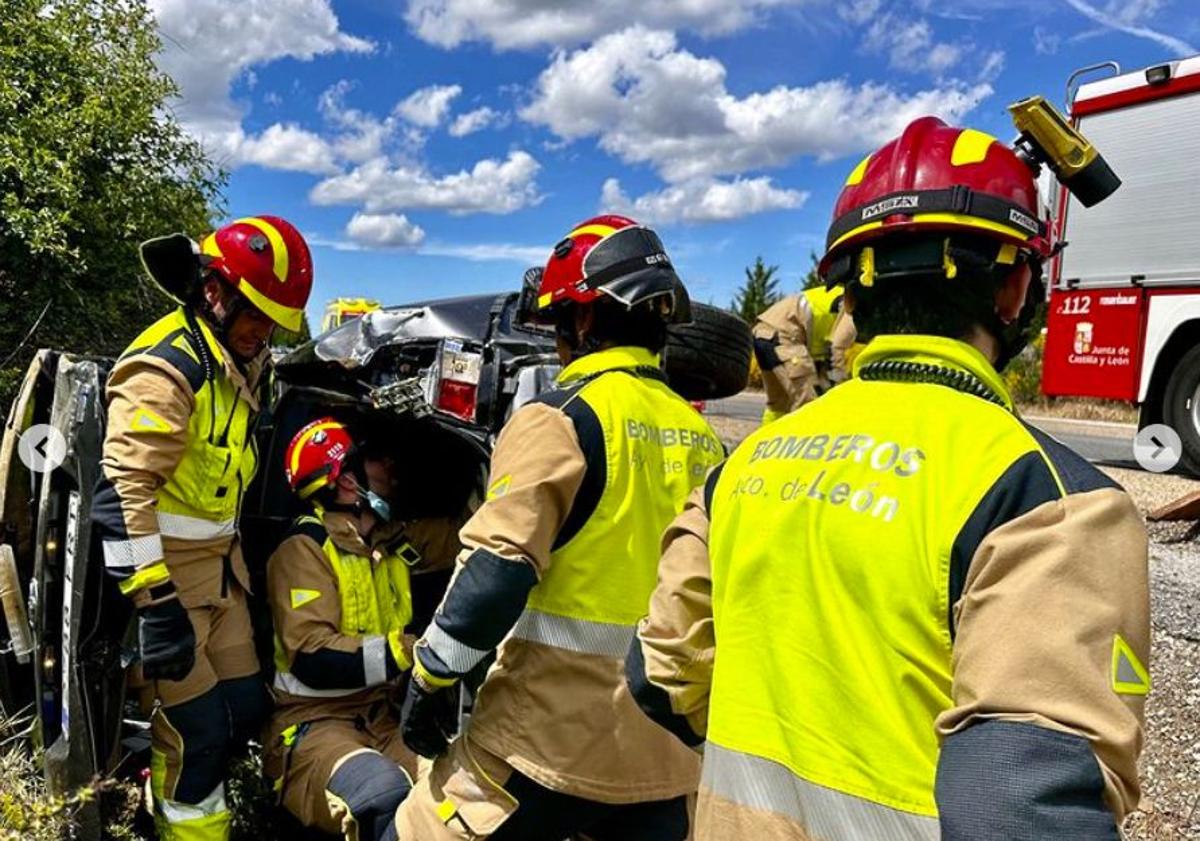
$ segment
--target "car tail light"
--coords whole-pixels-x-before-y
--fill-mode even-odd
[[[477,385],[449,380],[443,380],[439,386],[437,401],[437,408],[468,421],[473,421],[475,414],[477,394]]]
[[[467,421],[474,421],[477,402],[477,390],[482,362],[481,354],[464,350],[460,342],[446,341],[442,348],[439,379],[436,392],[435,405],[439,409]]]

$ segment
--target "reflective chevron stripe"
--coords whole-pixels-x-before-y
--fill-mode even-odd
[[[513,637],[547,645],[583,654],[620,658],[624,658],[634,637],[635,626],[605,623],[571,618],[530,609],[525,609],[512,632]]]
[[[464,674],[472,669],[487,655],[488,651],[473,648],[459,641],[442,629],[436,618],[427,628],[424,639],[429,649],[455,674]]]
[[[281,671],[276,673],[274,681],[274,687],[277,691],[281,691],[298,697],[321,698],[337,698],[349,696],[362,691],[362,687],[345,689],[315,689],[308,686],[291,673]]]
[[[809,782],[777,762],[730,749],[708,742],[705,746],[701,787],[721,798],[748,808],[771,811],[797,822],[809,836],[827,841],[940,841],[940,828],[938,818],[900,810]]]
[[[201,518],[164,512],[160,510],[157,514],[160,534],[167,537],[190,540],[206,540],[235,535],[235,519],[218,521],[208,520]]]

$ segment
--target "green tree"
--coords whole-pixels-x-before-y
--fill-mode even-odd
[[[824,280],[819,276],[818,272],[819,258],[815,252],[810,251],[810,256],[811,266],[804,278],[801,286],[802,290],[807,290],[824,286]]]
[[[778,266],[765,266],[762,256],[758,256],[753,266],[745,268],[746,280],[735,296],[730,309],[749,324],[753,325],[759,315],[782,297],[778,289],[779,280],[776,276]]]
[[[5,411],[25,366],[39,345],[93,354],[117,354],[145,324],[169,308],[171,302],[142,274],[137,253],[137,242],[154,235],[181,230],[196,235],[209,228],[226,176],[208,160],[199,144],[184,133],[168,106],[178,87],[153,64],[160,44],[145,0],[5,0],[0,23],[0,250],[0,407]]]

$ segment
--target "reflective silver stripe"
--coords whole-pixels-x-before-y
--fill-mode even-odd
[[[705,747],[701,786],[715,795],[745,807],[770,811],[783,815],[800,824],[807,835],[827,841],[940,841],[939,819],[896,809],[804,780],[779,763],[730,749],[708,742]]]
[[[164,536],[181,539],[200,540],[231,536],[235,533],[235,520],[214,521],[195,517],[158,511],[157,516],[160,533]]]
[[[621,658],[625,658],[635,633],[635,626],[599,622],[570,618],[526,608],[510,635],[514,637],[584,654]]]
[[[309,687],[289,672],[277,672],[274,681],[274,689],[296,696],[315,698],[331,698],[346,697],[362,690],[360,689],[315,689]]]
[[[362,652],[365,682],[366,686],[375,686],[387,682],[386,658],[387,654],[387,642],[384,636],[372,635],[364,638]]]
[[[119,541],[102,541],[105,566],[110,569],[135,568],[160,560],[164,557],[160,534],[151,534],[140,537]]]
[[[198,820],[228,811],[224,790],[224,786],[222,782],[205,798],[198,804],[188,804],[176,801],[164,799],[157,799],[157,806],[168,824],[180,824]]]
[[[476,649],[462,643],[444,631],[437,623],[436,618],[426,629],[424,640],[427,647],[455,674],[464,674],[469,671],[487,655],[487,651]]]

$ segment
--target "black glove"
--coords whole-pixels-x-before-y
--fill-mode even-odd
[[[426,689],[414,675],[410,678],[401,713],[401,735],[406,745],[417,754],[432,759],[446,752],[450,740],[457,734],[459,710],[459,685],[437,689]]]
[[[181,680],[191,671],[195,663],[196,637],[186,610],[177,597],[139,609],[138,613],[140,654],[143,674],[146,679]]]

